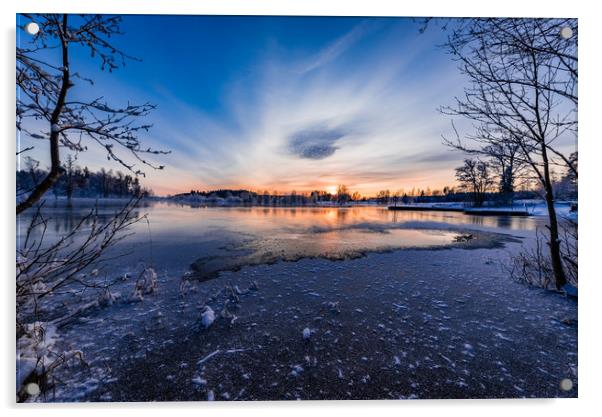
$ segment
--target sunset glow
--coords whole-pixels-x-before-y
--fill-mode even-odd
[[[334,195],[335,194],[337,193],[337,186],[331,185],[333,186],[327,186],[325,190],[329,193]]]

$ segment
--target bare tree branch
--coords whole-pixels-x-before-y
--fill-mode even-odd
[[[463,142],[454,126],[455,140],[444,139],[445,144],[468,153],[493,158],[506,171],[510,162],[527,166],[542,188],[548,210],[550,258],[557,288],[561,288],[567,281],[563,265],[557,215],[554,206],[554,193],[551,166],[563,166],[577,178],[577,160],[570,155],[565,155],[556,144],[561,140],[576,135],[577,117],[577,27],[575,19],[526,19],[479,18],[458,20],[452,29],[445,46],[459,65],[460,70],[470,81],[462,97],[456,97],[454,105],[441,108],[441,112],[450,116],[467,118],[475,123],[474,132],[466,134],[466,139],[474,145],[470,146]],[[560,28],[570,26],[576,34],[571,40],[560,37]]]
[[[18,214],[31,207],[53,186],[64,171],[60,157],[60,146],[79,152],[85,151],[87,147],[82,141],[87,139],[100,145],[106,150],[108,159],[115,161],[137,175],[145,175],[136,163],[156,169],[163,169],[163,165],[156,165],[140,155],[147,154],[158,155],[170,152],[142,146],[139,134],[150,130],[151,124],[136,124],[136,119],[146,116],[156,107],[151,104],[128,104],[122,107],[112,105],[100,98],[88,100],[68,99],[68,92],[74,85],[74,78],[93,83],[71,69],[70,50],[75,47],[86,48],[92,57],[100,59],[101,69],[111,71],[125,64],[127,59],[135,59],[117,48],[109,41],[112,36],[121,34],[119,26],[121,20],[120,16],[90,15],[59,15],[51,14],[25,15],[40,24],[40,32],[26,45],[17,47],[17,70],[16,83],[21,93],[17,99],[17,129],[33,138],[48,140],[50,145],[50,170],[47,175],[15,209]],[[60,64],[55,64],[38,53],[42,51],[57,51]],[[41,120],[46,122],[46,130],[33,131],[27,120]],[[116,148],[125,149],[135,162],[128,162]]]

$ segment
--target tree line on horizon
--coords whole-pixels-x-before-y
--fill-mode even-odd
[[[107,170],[103,168],[97,171],[92,171],[87,167],[81,167],[75,164],[75,159],[69,154],[64,162],[64,172],[50,188],[50,193],[55,197],[66,197],[69,201],[74,197],[103,198],[128,197],[141,197],[153,195],[152,190],[141,185],[139,179],[136,175],[126,174],[120,171]],[[39,162],[30,157],[25,157],[23,169],[17,171],[16,176],[17,198],[27,195],[48,175],[48,171],[39,167]]]
[[[434,203],[451,202],[472,204],[475,198],[475,194],[468,185],[455,187],[446,186],[442,189],[416,188],[407,191],[403,189],[392,191],[388,189],[381,190],[370,196],[365,196],[356,191],[350,192],[345,185],[340,185],[336,193],[330,193],[324,190],[316,190],[308,192],[298,192],[294,190],[289,192],[269,191],[254,191],[243,189],[190,190],[190,192],[177,194],[167,197],[175,200],[201,204],[237,204],[266,206],[279,205],[291,206],[306,205],[313,205],[321,203],[332,203],[341,205],[351,203],[371,202],[383,205],[390,205],[422,203]],[[507,195],[500,192],[491,187],[485,190],[477,198],[499,205],[506,203]],[[523,188],[512,191],[512,200],[518,199],[523,200],[541,198],[538,190]],[[558,185],[558,189],[567,189],[564,178]],[[564,194],[568,200],[574,197],[573,192],[568,191]]]
[[[529,189],[539,197],[545,199],[545,189],[527,173],[525,164],[519,161],[513,161],[509,163],[502,157],[493,156],[489,159],[475,158],[468,158],[464,160],[462,165],[455,169],[455,175],[459,185],[458,190],[467,193],[475,207],[480,207],[489,201],[499,205],[511,205],[517,197],[517,189],[519,185],[523,190]],[[578,200],[578,177],[572,169],[565,169],[562,174],[551,173],[551,187],[556,199],[569,200]],[[578,162],[578,152],[573,152],[568,158],[576,167]]]

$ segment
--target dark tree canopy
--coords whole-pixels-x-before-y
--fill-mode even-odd
[[[73,197],[103,198],[114,197],[138,197],[151,195],[153,191],[142,187],[138,177],[119,171],[107,170],[103,168],[97,171],[92,171],[86,167],[81,167],[75,164],[69,154],[65,163],[65,172],[53,185],[50,190],[54,196],[63,196],[69,199]],[[38,184],[40,179],[48,176],[48,171],[38,168],[38,164],[26,159],[25,169],[16,172],[17,195],[29,193]]]
[[[456,177],[460,185],[460,189],[472,194],[475,206],[479,207],[483,205],[486,193],[489,191],[493,184],[493,177],[491,174],[490,169],[487,163],[474,159],[466,159],[463,165],[457,168],[456,169]]]

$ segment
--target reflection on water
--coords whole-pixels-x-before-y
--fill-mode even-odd
[[[120,207],[114,206],[112,207],[99,207],[98,209],[89,207],[78,207],[74,208],[60,207],[44,207],[40,213],[40,217],[34,219],[35,210],[26,211],[25,213],[17,217],[17,243],[21,242],[28,232],[29,228],[35,225],[30,232],[30,239],[34,240],[39,239],[43,236],[45,241],[49,243],[58,239],[78,228],[84,233],[92,228],[94,224],[100,225],[105,224],[111,220],[119,211]],[[140,217],[142,208],[136,208],[133,214],[136,217]]]
[[[412,228],[447,228],[444,226],[475,227],[508,230],[534,230],[539,223],[538,219],[530,217],[492,216],[468,215],[460,212],[390,211],[382,207],[355,207],[345,208],[323,207],[233,207],[229,208],[207,207],[196,208],[163,202],[152,202],[136,210],[137,216],[148,214],[153,235],[182,235],[182,237],[210,231],[223,230],[252,235],[264,235],[276,232],[323,231],[358,227],[381,228],[401,227]],[[49,238],[60,236],[70,231],[90,212],[91,208],[78,206],[73,208],[61,207],[46,207],[43,212],[48,221],[47,234]],[[117,204],[113,206],[105,205],[98,209],[98,221],[104,222],[113,217],[120,208]],[[17,219],[17,234],[23,236],[29,225],[32,213],[26,213]],[[92,217],[83,224],[88,227],[92,225]],[[136,225],[136,229],[148,227],[145,223]]]
[[[310,229],[328,230],[349,228],[360,225],[367,225],[388,227],[425,227],[436,226],[444,229],[445,225],[458,226],[476,226],[494,229],[519,230],[534,230],[538,223],[536,218],[504,216],[484,216],[468,215],[458,212],[390,211],[382,207],[354,207],[346,208],[324,207],[243,207],[221,208],[212,207],[194,208],[164,203],[158,203],[149,211],[154,233],[181,227],[184,231],[190,227],[221,228],[247,233],[264,233],[270,231],[304,231]]]
[[[189,265],[196,261],[211,262],[215,259],[236,253],[238,263],[245,256],[245,262],[268,261],[276,259],[293,259],[301,256],[325,256],[333,258],[352,257],[362,252],[395,248],[449,245],[460,230],[474,229],[497,232],[519,231],[530,234],[542,221],[535,218],[466,215],[458,212],[390,211],[383,207],[354,207],[346,208],[322,207],[192,207],[164,202],[150,202],[135,211],[138,216],[148,215],[148,220],[135,223],[130,229],[135,233],[119,245],[128,245],[127,250],[147,251],[150,231],[154,250],[153,261],[165,265]],[[44,208],[44,215],[49,220],[44,239],[50,242],[68,233],[90,212],[90,207],[77,205],[73,208],[54,206]],[[97,209],[99,222],[108,221],[121,207],[122,203],[113,205],[105,204]],[[18,218],[17,239],[26,233],[31,214],[26,214]],[[32,234],[32,238],[39,238],[41,227]],[[93,220],[89,219],[84,226],[89,228]],[[224,248],[230,248],[230,253],[224,255]]]
[[[454,225],[471,225],[489,228],[516,230],[534,230],[538,223],[537,219],[528,217],[504,216],[486,216],[470,215],[459,212],[451,212],[403,211],[387,211],[388,217],[394,222],[411,222],[409,221],[446,223]]]

